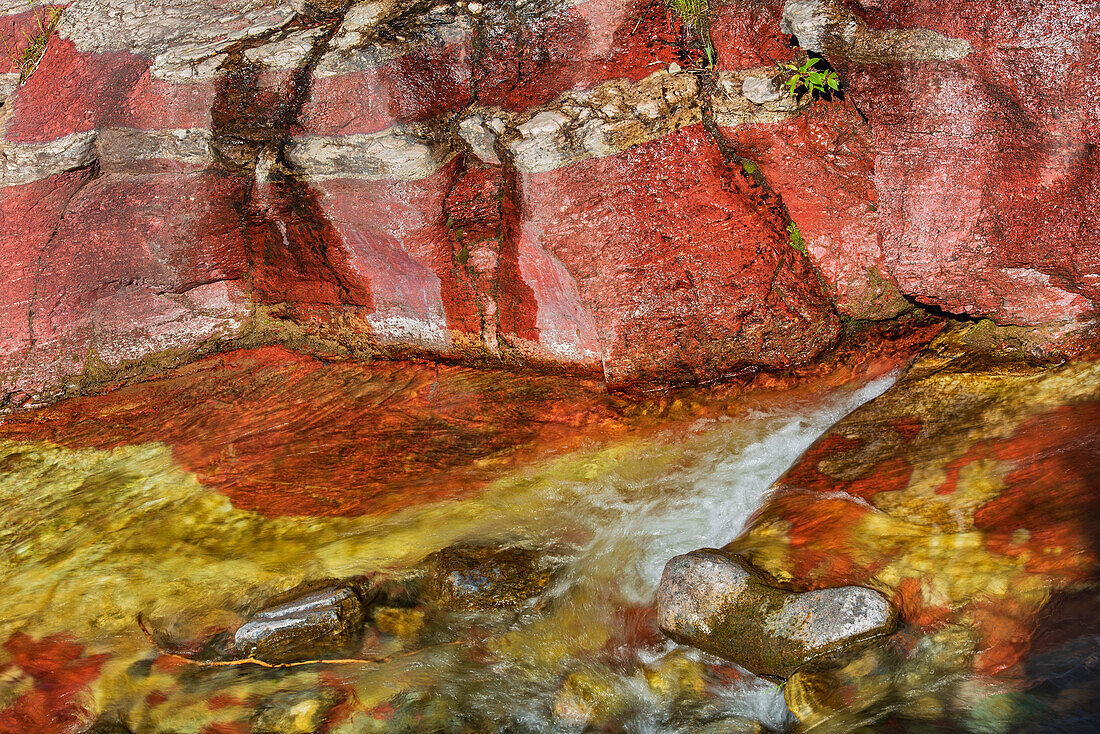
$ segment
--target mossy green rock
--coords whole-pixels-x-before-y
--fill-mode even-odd
[[[658,622],[663,631],[678,642],[691,645],[733,661],[759,675],[787,677],[805,663],[857,641],[892,632],[896,625],[896,612],[883,596],[865,587],[850,586],[798,593],[771,586],[764,575],[741,557],[721,551],[706,549],[674,557],[666,566],[657,596]]]

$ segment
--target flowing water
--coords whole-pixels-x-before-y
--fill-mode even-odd
[[[178,466],[164,444],[146,443],[105,450],[9,441],[0,444],[0,548],[0,594],[5,600],[0,631],[0,731],[76,731],[93,720],[139,732],[333,731],[693,732],[709,721],[740,715],[780,731],[790,723],[780,688],[721,661],[664,640],[654,629],[651,602],[664,564],[671,556],[700,547],[724,545],[737,535],[771,483],[829,426],[891,385],[892,377],[818,396],[747,398],[734,414],[697,419],[576,449],[510,471],[473,497],[412,507],[380,517],[268,517],[235,507]],[[399,576],[426,555],[457,542],[515,544],[537,548],[559,568],[546,593],[517,611],[455,614],[431,621],[383,664],[323,664],[270,671],[253,666],[203,667],[159,655],[134,621],[140,612],[161,640],[189,641],[233,628],[266,599],[310,579],[341,578],[379,571]]]

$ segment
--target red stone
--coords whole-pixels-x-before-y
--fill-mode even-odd
[[[429,45],[399,56],[372,69],[337,75],[314,75],[310,83],[310,95],[301,112],[296,128],[307,134],[324,135],[341,135],[377,132],[395,125],[422,122],[464,107],[471,100],[471,39],[466,37],[457,42]]]
[[[71,447],[106,448],[157,441],[170,445],[177,461],[205,484],[228,495],[236,506],[270,515],[342,515],[381,514],[423,503],[468,495],[514,464],[619,430],[618,414],[603,388],[594,382],[455,367],[390,362],[370,364],[329,364],[279,348],[271,347],[208,358],[159,379],[125,387],[105,395],[72,399],[45,410],[10,417],[0,429],[0,436],[47,439]]]
[[[164,174],[140,178],[106,175],[94,179],[79,171],[21,187],[3,189],[8,202],[0,227],[28,233],[8,240],[14,267],[3,294],[4,312],[12,328],[3,332],[5,391],[20,390],[32,394],[66,376],[79,374],[90,358],[116,364],[171,349],[187,349],[210,337],[233,335],[229,323],[247,314],[240,283],[246,265],[242,221],[232,205],[247,182],[227,174]]]
[[[953,313],[991,317],[1001,323],[1030,324],[1070,320],[1096,313],[1100,299],[1100,231],[1092,205],[1100,194],[1100,91],[1093,81],[1100,56],[1094,30],[1100,23],[1100,4],[1062,0],[1040,3],[1015,0],[993,3],[963,3],[946,0],[882,0],[866,4],[868,20],[877,28],[925,28],[968,41],[975,51],[958,61],[855,65],[838,58],[851,98],[870,120],[876,152],[875,177],[879,198],[879,226],[890,273],[907,295]]]
[[[108,655],[85,656],[83,647],[64,635],[56,635],[35,639],[21,632],[16,632],[7,639],[3,646],[11,661],[0,665],[0,675],[27,676],[33,680],[33,686],[0,709],[0,732],[7,734],[69,734],[87,722],[89,715],[82,702],[85,687],[97,678]]]
[[[488,30],[488,38],[475,69],[475,99],[479,104],[521,111],[549,102],[567,91],[588,89],[610,79],[639,80],[675,62],[687,63],[678,43],[680,20],[664,3],[653,0],[589,0],[555,13],[527,18],[516,27],[506,18],[497,19]]]
[[[857,318],[876,319],[893,317],[910,307],[887,276],[891,267],[882,254],[875,182],[875,153],[870,130],[850,101],[817,102],[793,118],[777,123],[745,125],[721,130],[739,153],[758,165],[768,184],[781,196],[791,218],[805,240],[810,257],[827,282],[841,312]]]
[[[769,67],[789,61],[797,50],[790,42],[790,36],[781,32],[780,25],[783,4],[782,0],[765,0],[761,2],[741,2],[718,4],[712,6],[710,25],[710,35],[717,58],[717,67],[721,70],[739,70],[758,67]]]
[[[568,279],[559,293],[534,292],[540,309],[536,323],[544,343],[552,339],[568,347],[587,340],[601,344],[606,375],[614,383],[669,379],[709,379],[751,364],[780,368],[812,359],[829,346],[837,334],[838,322],[829,302],[818,288],[808,262],[788,244],[782,215],[764,205],[736,166],[730,166],[699,124],[609,157],[591,159],[549,172],[521,177],[520,268],[529,284],[540,282],[527,269],[560,262]],[[572,317],[577,299],[593,314],[591,324]],[[543,312],[543,303],[556,296],[560,303]]]
[[[148,60],[127,52],[88,54],[78,52],[72,42],[55,36],[50,39],[37,71],[12,95],[12,119],[3,136],[6,140],[16,142],[47,142],[73,133],[93,130],[104,124],[105,119],[116,114],[122,101],[149,67]]]

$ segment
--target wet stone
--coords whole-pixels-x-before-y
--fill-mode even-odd
[[[530,549],[513,547],[508,548],[455,545],[428,556],[424,563],[428,576],[426,587],[427,597],[442,607],[459,611],[474,611],[516,606],[539,595],[549,583],[554,571],[540,552]]]
[[[762,573],[741,557],[715,550],[700,550],[674,558],[666,565],[657,596],[659,627],[673,639],[731,660],[759,675],[788,677],[804,664],[853,642],[891,633],[896,625],[896,612],[883,596],[865,587],[849,586],[799,593],[771,586]]]
[[[101,719],[93,723],[90,728],[83,730],[82,734],[133,734],[132,730],[124,723],[116,719]]]
[[[623,694],[621,683],[614,676],[594,671],[577,671],[567,676],[563,682],[554,699],[553,712],[557,719],[571,726],[585,726],[602,729],[609,726],[627,710],[629,702]]]
[[[338,585],[308,592],[259,612],[237,630],[234,636],[235,646],[241,655],[273,663],[312,659],[344,652],[354,645],[361,635],[365,615],[362,600],[350,585]]]

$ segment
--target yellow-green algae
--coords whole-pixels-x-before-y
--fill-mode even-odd
[[[146,676],[133,676],[132,664],[155,657],[152,648],[135,623],[138,612],[173,639],[188,639],[211,629],[232,628],[242,620],[238,613],[307,579],[348,576],[380,569],[402,569],[437,549],[467,537],[540,540],[569,536],[583,544],[599,521],[597,508],[579,523],[574,516],[579,492],[590,488],[611,472],[641,487],[715,440],[704,436],[682,444],[625,440],[609,447],[567,455],[504,479],[476,498],[407,510],[387,517],[267,517],[233,507],[227,498],[206,488],[175,463],[167,446],[155,444],[128,446],[108,451],[69,449],[42,443],[0,442],[0,546],[9,550],[0,560],[0,592],[6,601],[0,628],[0,640],[18,631],[38,638],[63,632],[87,647],[86,655],[105,653],[110,656],[91,692],[90,711],[122,711],[135,731],[197,731],[210,722],[247,720],[254,701],[273,693],[317,686],[319,671],[297,669],[272,677],[257,670],[191,669],[165,671],[154,667]],[[566,659],[601,647],[608,639],[607,619],[616,606],[605,590],[620,571],[614,563],[628,558],[614,554],[600,570],[571,591],[569,602],[556,605],[531,624],[510,630],[489,644],[494,654],[528,668],[532,678],[545,677]],[[359,708],[369,709],[413,683],[401,674],[413,661],[399,661],[377,668],[344,665],[337,673],[353,678]],[[0,680],[0,700],[12,700],[29,686],[27,677]],[[442,650],[423,653],[445,668],[454,652]],[[241,702],[211,711],[207,701],[215,695]],[[164,692],[168,700],[151,708],[145,697]]]

